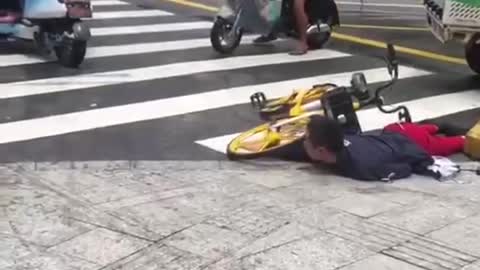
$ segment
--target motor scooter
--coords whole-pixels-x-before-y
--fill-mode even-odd
[[[38,53],[43,56],[48,56],[54,52],[60,64],[66,67],[73,68],[77,68],[84,60],[87,48],[87,41],[91,38],[90,28],[81,20],[84,18],[92,18],[92,9],[90,0],[23,0],[11,1],[1,0],[0,9],[0,42],[12,42],[25,41],[33,44]]]
[[[298,35],[295,17],[293,11],[293,0],[225,0],[224,4],[220,9],[216,17],[210,34],[210,38],[212,46],[217,52],[224,54],[230,54],[239,46],[243,33],[249,32],[266,34],[273,31],[278,38],[293,38],[298,39]],[[330,38],[333,27],[340,25],[339,16],[337,6],[333,0],[306,0],[305,7],[308,19],[307,38],[307,43],[310,49],[321,49]],[[269,16],[276,18],[269,21]],[[278,16],[271,16],[271,14],[278,14]]]

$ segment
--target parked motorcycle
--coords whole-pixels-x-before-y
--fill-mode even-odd
[[[90,0],[20,0],[10,2],[18,4],[14,6],[4,3],[0,4],[0,42],[10,42],[23,41],[32,42],[41,55],[47,56],[54,52],[60,64],[66,67],[75,68],[79,66],[84,60],[87,48],[87,41],[91,38],[90,28],[81,20],[84,18],[92,18],[92,9]]]
[[[216,18],[210,34],[211,44],[216,51],[225,54],[231,53],[239,46],[243,33],[249,32],[265,34],[274,29],[277,36],[282,37],[298,38],[298,33],[296,28],[295,17],[293,11],[293,0],[225,0],[224,4],[219,11]],[[323,47],[326,42],[330,39],[332,28],[340,24],[337,6],[333,0],[307,0],[305,6],[308,18],[307,42],[310,49],[318,49]],[[274,20],[268,20],[268,16],[275,13],[279,14],[278,18]]]

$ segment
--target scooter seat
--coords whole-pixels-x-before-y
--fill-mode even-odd
[[[10,23],[14,23],[18,21],[21,17],[21,13],[7,10],[0,10],[0,23],[5,23],[3,24]]]

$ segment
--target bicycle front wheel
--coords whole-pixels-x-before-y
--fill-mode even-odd
[[[309,116],[315,114],[324,114],[320,111],[316,111],[303,114],[297,117],[283,119],[261,125],[240,134],[231,141],[227,147],[227,156],[230,160],[249,159],[253,159],[263,157],[267,157],[285,159],[290,159],[290,155],[299,152],[297,148],[302,147],[301,143],[305,135],[306,128],[309,121]]]

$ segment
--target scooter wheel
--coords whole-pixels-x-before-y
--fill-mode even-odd
[[[59,62],[66,67],[73,68],[77,68],[83,61],[86,55],[87,43],[86,41],[72,40],[68,39],[61,46],[55,47],[55,52]]]
[[[239,45],[243,34],[241,30],[236,34],[232,34],[229,38],[230,31],[232,31],[233,25],[229,22],[223,19],[219,18],[215,22],[211,30],[210,37],[211,43],[213,48],[218,52],[224,54],[231,54]]]
[[[465,54],[467,62],[469,66],[472,70],[478,74],[480,74],[480,34],[478,34],[473,37],[470,40],[466,45],[465,50]]]

